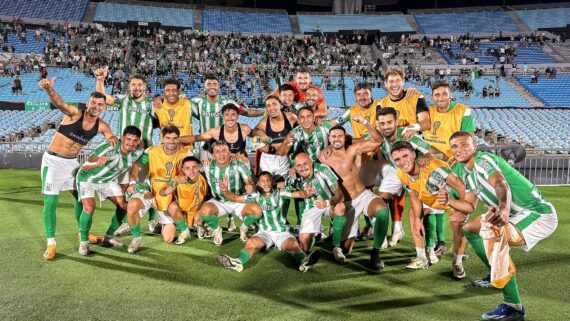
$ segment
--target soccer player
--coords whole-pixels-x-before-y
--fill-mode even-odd
[[[286,83],[286,84],[291,86],[293,91],[294,96],[292,97],[292,101],[297,102],[304,102],[309,103],[308,100],[313,98],[306,96],[309,95],[313,95],[308,93],[309,89],[314,89],[317,93],[315,104],[315,117],[317,118],[324,119],[327,115],[327,109],[326,102],[323,95],[322,91],[319,87],[315,86],[311,83],[311,78],[310,71],[307,67],[302,67],[297,72],[295,81]],[[273,91],[270,95],[279,95],[279,97],[281,93],[281,89]],[[289,106],[284,103],[284,105]]]
[[[44,230],[47,240],[47,248],[43,255],[44,259],[51,260],[56,257],[56,242],[55,238],[56,222],[56,211],[59,200],[59,192],[68,190],[73,192],[75,200],[74,211],[78,224],[82,209],[81,204],[78,202],[74,184],[75,178],[75,171],[79,166],[77,157],[82,147],[87,145],[89,141],[99,133],[103,134],[108,142],[115,147],[117,139],[113,134],[108,124],[98,117],[105,109],[105,96],[97,92],[93,92],[86,104],[87,110],[81,110],[64,102],[62,98],[53,88],[55,77],[50,80],[42,79],[38,84],[47,94],[52,104],[65,115],[56,133],[47,150],[43,155],[41,164],[42,192],[44,196],[44,205],[42,214]]]
[[[261,215],[261,210],[257,204],[253,203],[243,204],[230,201],[224,194],[221,189],[220,185],[226,175],[229,180],[229,191],[236,194],[251,193],[254,187],[254,183],[251,171],[245,163],[237,159],[232,160],[228,144],[222,141],[217,141],[212,144],[212,151],[214,159],[210,164],[203,169],[212,194],[213,198],[203,204],[199,211],[199,216],[209,227],[213,229],[214,239],[214,244],[220,247],[223,241],[222,231],[218,221],[218,216],[222,216],[228,214],[236,214],[243,223],[248,215]],[[240,240],[244,242],[247,241],[247,228],[245,224],[240,225]]]
[[[180,143],[181,138],[179,129],[174,123],[163,127],[161,132],[162,136],[162,144],[150,147],[144,152],[148,160],[150,184],[149,188],[153,193],[149,193],[135,190],[135,182],[131,182],[128,189],[129,193],[133,194],[127,205],[127,216],[129,225],[133,238],[128,248],[128,253],[135,253],[139,250],[142,243],[140,228],[140,220],[151,207],[155,207],[157,211],[159,222],[162,226],[162,234],[164,243],[172,243],[175,237],[177,227],[183,233],[188,233],[186,223],[180,212],[168,212],[169,207],[173,200],[173,195],[161,195],[159,192],[164,188],[168,186],[174,186],[176,177],[179,176],[180,168],[182,160],[187,156],[187,152]]]
[[[292,198],[305,198],[311,196],[310,193],[315,190],[290,192],[284,189],[273,189],[274,181],[273,176],[268,172],[260,172],[258,183],[258,191],[245,195],[240,196],[230,192],[228,189],[227,179],[222,182],[221,189],[225,196],[231,201],[241,203],[249,203],[253,202],[260,205],[262,211],[262,215],[256,216],[251,215],[246,217],[246,221],[256,222],[259,226],[259,231],[249,239],[244,247],[238,254],[237,258],[232,258],[223,254],[219,256],[218,260],[225,267],[240,272],[243,270],[243,266],[248,263],[252,256],[258,251],[264,249],[269,249],[274,246],[280,250],[289,252],[293,257],[299,266],[299,270],[304,273],[316,264],[320,257],[320,251],[314,251],[308,255],[301,249],[297,240],[289,231],[285,214],[282,210],[284,200]]]
[[[367,189],[359,177],[362,155],[379,148],[379,144],[371,140],[362,140],[346,147],[346,132],[343,127],[338,125],[330,129],[329,140],[333,151],[326,157],[324,152],[319,159],[322,163],[331,167],[339,176],[342,181],[341,187],[348,195],[345,201],[346,212],[335,216],[333,220],[333,255],[338,262],[344,262],[345,258],[344,253],[351,253],[358,230],[358,220],[361,213],[375,219],[374,226],[374,237],[370,260],[372,268],[376,270],[381,270],[385,267],[380,257],[380,249],[386,236],[389,222],[389,209],[383,200]]]
[[[123,218],[121,214],[126,212],[126,201],[118,181],[118,177],[129,171],[134,163],[138,161],[144,151],[140,146],[141,132],[136,126],[126,126],[121,137],[114,148],[108,141],[100,144],[81,167],[77,174],[77,188],[79,200],[84,207],[79,220],[80,243],[79,248],[79,254],[85,256],[89,254],[88,238],[96,205],[95,196],[96,191],[101,199],[108,198],[120,212],[116,211],[111,224],[104,237],[103,244],[122,248],[122,243],[114,238],[114,233]],[[138,173],[138,167],[134,167],[135,171],[131,171],[130,175],[134,181]]]
[[[334,126],[330,122],[324,121],[322,125],[317,126],[315,123],[315,117],[313,109],[305,105],[304,107],[300,108],[297,115],[298,126],[292,129],[291,131],[276,151],[276,155],[287,155],[291,150],[295,154],[302,151],[308,154],[313,162],[317,161],[317,157],[320,151],[321,151],[328,146],[328,136],[330,128]]]
[[[469,192],[466,196],[464,183],[452,172],[447,163],[436,158],[432,158],[426,166],[422,167],[417,163],[417,156],[414,147],[406,141],[399,141],[392,146],[391,155],[398,168],[397,175],[408,192],[412,203],[412,210],[410,219],[412,235],[416,248],[417,257],[406,267],[412,269],[426,269],[430,264],[425,250],[426,244],[426,230],[422,221],[424,214],[422,203],[432,208],[443,210],[452,208],[461,213],[471,213],[474,209],[469,200],[476,198]],[[441,189],[455,189],[459,195],[459,199],[450,198],[444,205],[437,202],[437,194]],[[465,277],[465,272],[462,265],[462,260],[458,259],[458,255],[462,259],[463,253],[454,253],[453,270],[454,277],[458,279]],[[433,263],[438,262],[433,249],[433,244],[428,244],[429,256]],[[430,233],[430,243],[433,243],[434,233]]]
[[[506,233],[509,237],[509,245],[520,247],[525,251],[529,251],[540,241],[551,235],[556,229],[558,222],[556,210],[552,204],[547,200],[535,186],[502,158],[493,154],[476,150],[476,141],[470,132],[456,132],[450,138],[450,146],[457,163],[453,164],[453,169],[465,183],[466,191],[475,193],[477,197],[472,203],[474,209],[478,198],[489,208],[486,221],[496,227],[504,227],[510,229],[512,233]],[[484,320],[525,320],[525,310],[522,304],[518,288],[516,276],[512,276],[506,285],[502,289],[504,301],[497,309],[481,315]],[[463,225],[463,232],[476,253],[488,268],[491,268],[484,248],[483,240],[479,235],[481,228],[480,216]],[[485,279],[474,281],[474,285],[489,284],[489,276]],[[445,193],[439,196],[443,203],[449,201],[449,196]]]
[[[181,177],[175,180],[175,184],[163,188],[158,194],[165,197],[172,194],[176,195],[176,201],[171,203],[168,212],[171,213],[177,211],[186,218],[186,226],[193,226],[196,214],[205,200],[208,188],[206,180],[200,172],[201,166],[200,160],[193,156],[188,156],[181,161]],[[189,230],[185,230],[177,238],[176,244],[183,244],[186,240],[190,238],[190,234]],[[204,235],[199,236],[201,239]]]

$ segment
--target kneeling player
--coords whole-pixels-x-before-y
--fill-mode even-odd
[[[223,266],[240,272],[247,263],[256,252],[263,249],[268,249],[274,246],[280,250],[290,252],[299,266],[300,272],[305,272],[317,263],[320,257],[320,251],[315,251],[308,255],[302,251],[297,240],[289,231],[285,215],[282,210],[283,204],[285,199],[296,198],[305,198],[311,195],[314,190],[309,187],[307,191],[301,191],[291,192],[280,189],[273,190],[273,178],[270,172],[261,172],[258,181],[259,192],[240,196],[230,192],[227,185],[227,180],[221,184],[222,191],[229,200],[242,203],[258,204],[262,207],[259,210],[261,215],[247,215],[244,225],[249,225],[257,221],[259,226],[259,230],[252,238],[248,240],[244,248],[239,253],[236,259],[223,254],[219,256],[219,261]]]

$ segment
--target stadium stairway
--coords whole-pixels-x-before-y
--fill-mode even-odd
[[[88,23],[92,23],[94,18],[97,6],[97,3],[93,2],[89,2],[88,6],[84,15],[83,22]]]
[[[542,46],[543,51],[553,58],[557,63],[569,63],[570,59],[564,55],[554,46],[549,42],[547,41],[543,47]]]
[[[419,34],[422,33],[420,28],[417,22],[413,16],[414,15],[408,14],[406,15],[405,15],[408,22],[415,32]]]
[[[194,30],[202,30],[202,13],[204,9],[204,7],[202,6],[198,6],[195,8],[194,17]]]
[[[512,85],[512,87],[518,91],[525,99],[529,101],[532,107],[543,107],[544,103],[529,91],[521,84],[511,77],[508,77],[504,78],[508,83]]]
[[[506,11],[507,14],[511,19],[517,26],[522,32],[529,32],[528,27],[525,25],[516,12],[517,11]]]
[[[298,20],[296,15],[289,15],[289,18],[291,26],[294,35],[295,34],[301,34]]]

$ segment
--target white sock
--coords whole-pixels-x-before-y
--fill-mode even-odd
[[[417,257],[422,259],[427,260],[425,248],[420,247],[416,247],[416,249]]]
[[[454,259],[453,264],[457,265],[461,265],[463,261],[463,255],[457,255],[456,253],[452,254],[454,255]]]
[[[82,241],[81,240],[80,245],[88,245],[88,241]]]
[[[56,241],[55,238],[48,238],[47,240],[47,244],[48,246],[52,245],[56,245]]]
[[[400,221],[393,221],[393,228],[394,232],[397,232],[402,231],[402,222]]]

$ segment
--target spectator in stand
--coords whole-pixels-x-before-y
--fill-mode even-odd
[[[22,84],[21,80],[19,76],[15,76],[15,78],[13,82],[12,91],[13,94],[16,95],[21,95],[22,93]]]
[[[81,92],[83,87],[81,82],[79,81],[78,80],[75,86],[76,93],[77,92]]]

